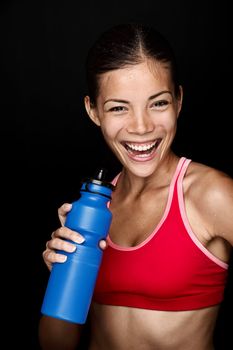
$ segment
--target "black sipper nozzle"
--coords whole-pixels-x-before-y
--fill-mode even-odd
[[[107,169],[103,167],[99,167],[101,168],[98,168],[93,179],[92,178],[91,182],[101,185],[103,185],[112,189],[113,191],[115,186],[106,180]]]
[[[107,169],[102,167],[100,168],[98,168],[94,176],[95,177],[84,179],[83,182],[86,182],[86,186],[88,189],[88,184],[91,183],[96,184],[101,186],[105,186],[114,190],[115,186],[110,182],[109,183],[106,179]]]
[[[95,179],[102,181],[104,181],[106,176],[107,170],[105,168],[101,168],[97,170],[95,177]]]

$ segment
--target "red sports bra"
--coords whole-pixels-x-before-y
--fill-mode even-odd
[[[108,236],[108,248],[104,251],[103,258],[96,284],[93,300],[98,303],[156,310],[176,311],[197,309],[218,304],[223,300],[224,290],[226,282],[228,265],[209,252],[200,242],[192,231],[186,215],[183,197],[182,183],[187,167],[191,160],[181,157],[170,185],[168,200],[164,214],[159,224],[145,241],[134,247],[122,247],[113,243]]]

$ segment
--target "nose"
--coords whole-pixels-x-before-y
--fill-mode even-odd
[[[150,116],[146,113],[139,112],[137,113],[133,113],[133,114],[130,118],[130,120],[127,127],[127,131],[130,133],[141,135],[152,132],[154,129],[154,124]]]

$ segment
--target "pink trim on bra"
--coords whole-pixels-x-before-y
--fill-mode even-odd
[[[187,159],[181,171],[181,173],[179,177],[177,185],[178,191],[178,198],[181,216],[185,227],[187,231],[187,232],[194,243],[207,257],[221,267],[225,269],[228,269],[229,265],[221,260],[215,256],[202,244],[194,233],[190,225],[186,212],[183,193],[183,185],[182,187],[183,182],[183,178],[187,168],[191,160]]]
[[[109,235],[107,237],[107,241],[110,246],[117,250],[126,251],[133,251],[139,249],[147,244],[155,235],[159,230],[162,225],[166,219],[168,214],[170,210],[175,184],[183,165],[185,162],[186,158],[182,157],[179,161],[176,168],[175,172],[173,176],[170,184],[168,197],[166,207],[163,215],[159,223],[149,236],[141,243],[136,246],[132,247],[127,247],[121,246],[117,244],[112,241]],[[114,186],[116,184],[118,179],[119,179],[120,174],[119,174],[114,178],[113,182]]]

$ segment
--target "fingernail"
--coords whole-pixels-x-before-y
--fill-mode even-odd
[[[63,255],[60,255],[59,258],[60,263],[61,262],[65,262],[67,260],[67,256]]]
[[[74,245],[73,244],[71,248],[70,246],[70,252],[74,252],[76,250],[76,246]]]
[[[81,244],[86,240],[82,237],[77,237],[76,239],[75,237],[75,242],[79,244]]]

